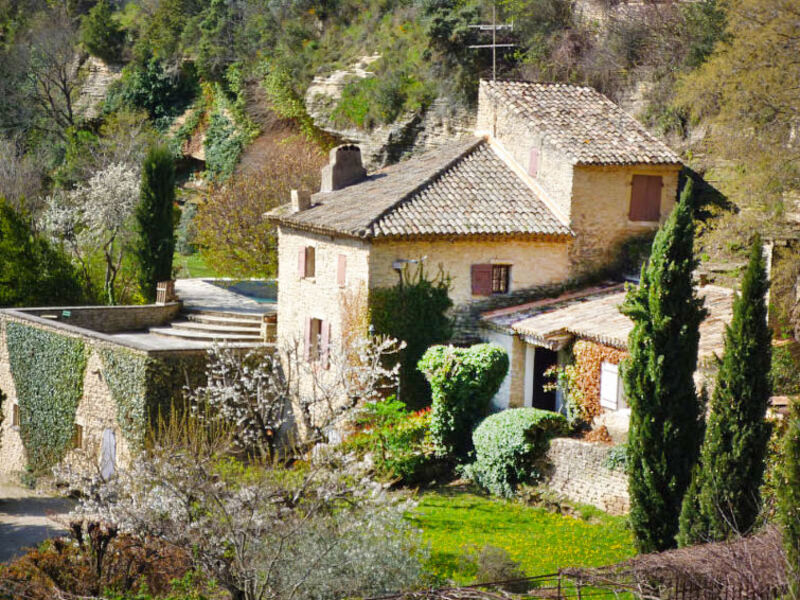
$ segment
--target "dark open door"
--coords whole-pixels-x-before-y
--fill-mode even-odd
[[[545,377],[544,373],[553,366],[557,364],[558,353],[541,347],[535,347],[533,383],[532,406],[536,408],[554,411],[556,410],[556,391],[545,391],[543,388],[544,385],[551,382],[552,378]]]

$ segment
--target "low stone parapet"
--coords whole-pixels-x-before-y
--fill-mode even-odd
[[[606,444],[590,442],[568,438],[557,438],[552,440],[547,455],[549,469],[545,482],[549,488],[574,502],[592,505],[610,514],[617,515],[627,514],[630,508],[627,476],[622,469],[612,470],[604,465],[612,447]]]

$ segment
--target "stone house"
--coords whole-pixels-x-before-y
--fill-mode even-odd
[[[587,401],[595,403],[599,413],[621,412],[617,418],[624,427],[627,423],[627,410],[618,365],[627,355],[627,340],[634,323],[618,310],[626,294],[622,283],[590,288],[514,307],[486,312],[481,321],[481,328],[486,338],[503,346],[508,351],[512,367],[493,401],[493,408],[499,410],[510,407],[529,406],[551,410],[562,410],[564,401],[560,392],[549,390],[544,386],[553,379],[544,374],[550,368],[574,361],[585,381],[581,386]],[[732,318],[733,290],[708,284],[698,289],[698,296],[703,299],[709,313],[701,324],[696,382],[699,386],[713,365],[713,356],[723,354],[725,327]],[[572,353],[573,342],[584,342],[580,352]]]
[[[442,269],[451,279],[451,297],[457,308],[475,303],[502,304],[518,301],[521,293],[544,285],[561,283],[609,262],[621,241],[657,228],[674,206],[681,161],[676,154],[605,97],[590,88],[556,84],[481,81],[475,138],[460,141],[367,175],[356,146],[341,146],[331,151],[329,164],[323,168],[321,190],[313,195],[293,191],[291,202],[267,214],[278,230],[278,343],[303,339],[309,358],[325,355],[319,349],[341,338],[343,322],[342,295],[356,290],[395,285],[404,264],[422,262],[430,274]]]

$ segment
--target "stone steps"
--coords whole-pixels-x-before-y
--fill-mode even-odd
[[[149,328],[149,332],[155,335],[194,341],[207,342],[259,344],[264,341],[262,335],[262,326],[263,314],[252,312],[232,310],[200,309],[185,309],[181,314],[181,319],[174,321],[167,326]]]

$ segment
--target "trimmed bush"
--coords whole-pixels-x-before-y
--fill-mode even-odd
[[[517,408],[506,410],[488,417],[478,426],[473,435],[473,440],[476,453],[476,462],[470,466],[469,472],[476,482],[493,494],[508,497],[513,494],[517,484],[536,478],[537,474],[532,463],[546,452],[551,438],[565,434],[567,430],[567,422],[564,416],[554,412],[532,408]]]
[[[486,416],[491,398],[495,395],[508,371],[509,359],[505,350],[497,344],[478,344],[466,349],[449,346],[433,346],[427,350],[418,364],[418,368],[427,378],[432,389],[433,402],[432,407],[431,435],[436,453],[440,457],[466,458],[473,449],[471,431]]]

